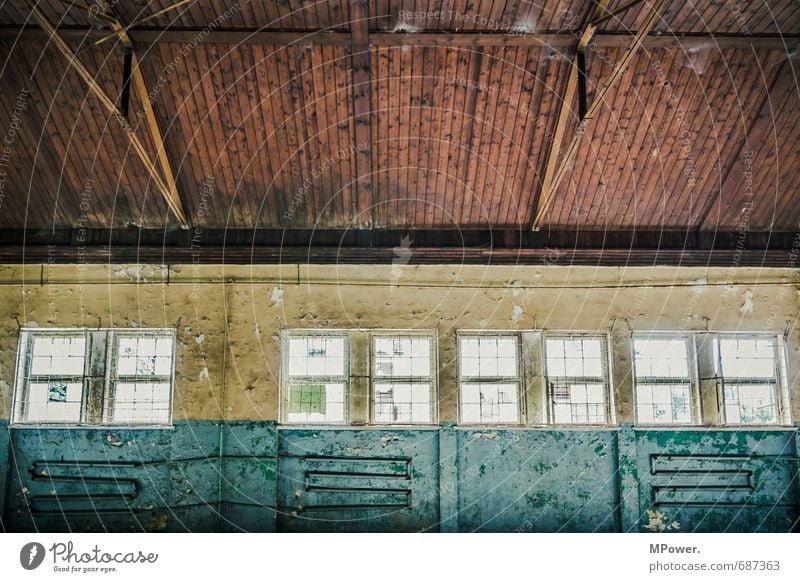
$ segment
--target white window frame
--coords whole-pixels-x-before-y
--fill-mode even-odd
[[[20,330],[15,369],[15,380],[12,402],[12,417],[10,426],[27,428],[31,427],[58,428],[131,427],[138,429],[173,427],[174,380],[176,335],[174,328],[133,328],[129,329],[109,328],[49,328],[27,327]],[[113,401],[113,393],[116,380],[111,377],[116,364],[116,337],[127,336],[139,337],[143,334],[161,337],[169,336],[172,340],[171,368],[169,376],[154,377],[170,383],[168,420],[164,422],[111,422],[107,413],[109,403]],[[29,374],[32,363],[32,350],[34,339],[42,336],[59,337],[81,337],[85,338],[84,371],[82,376],[58,375],[47,376],[48,382],[58,381],[82,384],[81,410],[79,420],[66,422],[29,420],[25,418],[25,407],[31,381],[37,377]]]
[[[525,422],[525,406],[526,382],[523,363],[523,349],[522,334],[518,331],[505,331],[499,330],[485,331],[459,330],[456,334],[458,395],[458,412],[460,424],[479,426],[523,426]],[[489,337],[513,338],[516,346],[516,376],[462,376],[462,363],[461,340],[468,338],[487,338]],[[477,421],[463,421],[463,384],[510,384],[517,384],[517,422]]]
[[[596,426],[607,426],[613,423],[613,400],[612,379],[610,357],[610,336],[608,332],[585,331],[542,331],[543,370],[545,385],[547,420],[549,426],[589,427]],[[583,339],[583,338],[596,339],[600,341],[602,377],[576,377],[551,375],[548,369],[547,339]],[[568,386],[574,384],[597,384],[599,379],[603,387],[604,420],[600,422],[555,422],[554,378]]]
[[[370,379],[369,416],[371,424],[392,426],[403,425],[429,425],[438,423],[438,348],[437,335],[435,331],[418,330],[379,330],[369,333],[369,353]],[[429,400],[429,414],[430,420],[426,422],[390,421],[378,421],[375,414],[376,400],[376,384],[412,384],[414,383],[426,383],[430,385]],[[375,344],[377,339],[408,339],[421,338],[430,340],[430,368],[428,376],[377,376],[375,372],[377,358],[376,357]]]
[[[127,330],[113,329],[109,330],[106,340],[105,390],[103,400],[103,424],[119,424],[109,419],[113,416],[117,383],[168,383],[170,396],[168,417],[171,421],[173,414],[176,336],[174,329],[133,329]],[[148,377],[139,375],[116,377],[119,354],[119,340],[126,338],[146,338],[161,339],[169,334],[164,332],[171,332],[169,336],[172,340],[173,350],[171,356],[170,369],[168,374],[153,375]],[[141,424],[131,422],[122,424]]]
[[[713,341],[714,364],[717,376],[719,417],[725,426],[742,427],[761,427],[782,426],[791,425],[791,409],[787,378],[787,350],[785,338],[778,333],[748,332],[719,332],[714,334]],[[774,361],[774,374],[771,380],[757,377],[726,378],[722,360],[720,345],[721,339],[768,339],[773,341]],[[771,422],[730,422],[727,417],[727,408],[725,394],[725,383],[733,385],[750,385],[757,384],[772,385],[773,397],[775,401],[775,420]]]
[[[280,423],[290,426],[320,426],[331,425],[340,426],[349,424],[351,417],[350,403],[351,399],[351,392],[352,330],[289,329],[282,331],[281,344],[281,356],[279,412]],[[344,364],[342,376],[290,376],[290,340],[303,337],[316,338],[322,337],[327,338],[335,337],[344,339]],[[289,407],[289,397],[292,385],[300,385],[310,383],[343,383],[343,417],[341,421],[288,421]]]
[[[700,385],[697,348],[695,340],[696,333],[662,332],[655,331],[648,333],[634,333],[631,342],[631,364],[635,423],[640,426],[655,427],[694,427],[702,425],[703,419],[699,385]],[[672,385],[688,383],[689,388],[691,421],[687,423],[669,422],[642,422],[639,418],[639,385]],[[687,379],[676,377],[646,377],[640,380],[636,371],[636,340],[682,340],[686,346],[688,374]]]

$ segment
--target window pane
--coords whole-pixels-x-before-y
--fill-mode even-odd
[[[546,339],[547,367],[547,373],[549,377],[574,377],[603,379],[604,375],[604,370],[602,352],[602,339],[597,337],[563,337]]]
[[[174,341],[171,330],[165,330],[160,336],[158,332],[148,331],[135,336],[129,333],[117,335],[116,340],[114,367],[114,393],[105,406],[105,419],[110,422],[119,423],[162,424],[171,422],[172,369]]]
[[[374,375],[380,377],[427,377],[431,375],[431,339],[422,337],[416,338],[407,337],[399,338],[374,338]]]
[[[775,351],[774,340],[770,338],[721,338],[719,342],[720,357],[723,377],[730,378],[775,378]]]
[[[518,337],[507,337],[487,336],[485,337],[465,337],[459,338],[459,348],[460,369],[462,377],[501,377],[516,378],[518,365]]]
[[[289,339],[289,376],[307,376],[340,377],[344,375],[345,367],[345,338],[321,336],[317,337],[293,337]]]
[[[170,422],[171,387],[169,383],[146,383],[120,382],[116,384],[113,402],[109,416],[111,422],[119,423],[123,422],[153,424],[161,424]]]
[[[689,384],[638,384],[636,388],[636,400],[637,422],[641,424],[688,424],[692,422],[691,388]]]
[[[724,393],[726,420],[729,424],[767,424],[776,423],[778,418],[774,384],[757,384],[753,385],[739,384],[725,385]]]
[[[602,424],[606,423],[605,389],[603,384],[595,383],[552,383],[551,388],[551,406],[554,422],[560,424]]]
[[[462,393],[461,416],[462,422],[489,423],[519,423],[519,415],[518,384],[514,383],[502,384],[489,384],[467,383],[462,385]]]
[[[675,338],[671,339],[634,339],[634,355],[635,373],[637,378],[645,378],[649,377],[685,379],[689,379],[689,368],[688,343],[686,339]]]
[[[288,409],[287,418],[288,422],[304,422],[308,423],[323,422],[343,422],[345,418],[345,400],[344,383],[297,383],[290,384],[287,403]]]
[[[149,334],[139,337],[122,336],[117,338],[116,365],[116,377],[133,376],[151,379],[155,376],[170,376],[172,368],[173,348],[173,341],[172,337],[164,338],[152,338]]]
[[[78,423],[81,419],[83,388],[82,383],[62,383],[58,382],[42,383],[30,383],[28,388],[27,401],[22,403],[22,408],[25,412],[24,419],[29,422]]]
[[[391,423],[429,423],[431,419],[431,404],[430,400],[431,386],[426,383],[415,383],[411,384],[403,383],[380,383],[375,385],[374,398],[374,417],[376,422]]]
[[[84,370],[86,343],[85,337],[69,337],[44,335],[33,338],[33,344],[30,374],[35,375],[56,376],[83,376]]]

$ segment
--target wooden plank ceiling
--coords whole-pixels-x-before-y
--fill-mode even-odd
[[[364,27],[350,2],[246,2],[198,1],[167,10],[176,0],[135,0],[114,6],[134,42],[187,217],[192,226],[235,228],[531,229],[541,193],[541,185],[577,41],[595,7],[593,2],[578,0],[541,3],[513,0],[403,2],[372,0],[357,13],[368,15]],[[737,231],[745,216],[748,231],[794,230],[800,221],[800,105],[793,52],[800,34],[800,5],[796,1],[727,3],[708,0],[692,3],[672,2],[594,118],[544,217],[544,227],[569,229]],[[0,7],[0,96],[6,105],[0,113],[0,129],[16,127],[4,184],[0,228],[173,227],[178,224],[114,116],[107,112],[23,7],[5,1]],[[103,23],[69,2],[49,0],[38,3],[112,99],[122,95],[124,50],[115,37],[94,47],[92,43],[111,31],[86,31]],[[589,103],[623,53],[626,40],[646,16],[650,3],[646,1],[599,26],[597,46],[587,52],[587,96]],[[147,130],[141,102],[132,94],[128,120],[155,160],[157,149]],[[571,114],[567,136],[578,130],[577,114]],[[611,1],[610,11],[627,3]]]

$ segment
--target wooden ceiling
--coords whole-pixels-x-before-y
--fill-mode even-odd
[[[567,107],[565,143],[579,130],[578,96],[564,102],[578,40],[596,9],[595,2],[578,0],[537,3],[519,0],[256,2],[138,0],[113,4],[115,15],[134,43],[188,226],[227,229],[326,229],[531,230],[543,200],[542,185],[549,158],[562,162],[564,149],[554,152],[560,112]],[[734,1],[670,2],[618,82],[609,89],[549,202],[539,228],[561,230],[728,232],[797,231],[800,220],[800,104],[795,56],[800,38],[800,5],[795,1]],[[0,112],[0,132],[15,127],[5,176],[0,223],[2,229],[171,228],[180,226],[123,127],[100,101],[27,9],[7,0],[0,8],[0,94],[6,106]],[[119,38],[81,2],[49,0],[37,3],[105,93],[117,102],[123,92],[125,49]],[[646,1],[602,22],[586,55],[586,98],[591,104],[653,5]],[[132,91],[127,122],[155,161],[159,145],[146,121],[141,98]],[[612,0],[606,7],[610,12],[628,3]]]

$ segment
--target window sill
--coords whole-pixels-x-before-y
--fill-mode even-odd
[[[551,431],[612,431],[620,429],[618,425],[599,425],[593,424],[589,425],[567,424],[531,424],[525,425],[521,424],[509,425],[498,425],[482,424],[478,425],[472,424],[460,424],[455,427],[462,430],[471,430],[475,431],[484,430],[493,430],[497,429],[504,430]]]
[[[747,431],[753,431],[794,432],[797,428],[793,425],[676,425],[672,426],[668,425],[633,425],[634,431],[703,431],[707,432],[716,431],[724,431],[729,432],[746,430]]]
[[[61,423],[11,423],[8,425],[10,429],[43,429],[50,430],[54,429],[77,430],[172,430],[176,430],[173,424],[166,425],[140,424],[142,425],[122,424],[98,424],[94,425]]]
[[[434,424],[359,424],[301,424],[277,424],[277,430],[372,430],[376,431],[381,430],[439,430],[442,425]]]

